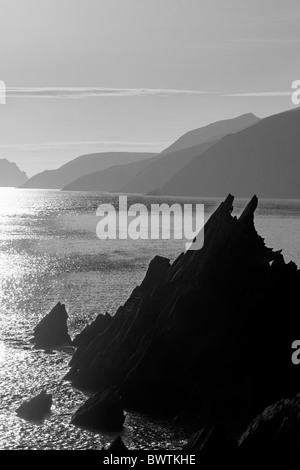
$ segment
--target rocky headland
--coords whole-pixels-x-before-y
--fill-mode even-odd
[[[185,450],[255,450],[265,446],[285,446],[299,441],[299,370],[291,361],[293,341],[300,335],[300,318],[297,310],[300,273],[293,262],[286,263],[281,253],[266,246],[264,240],[255,230],[254,215],[259,200],[254,196],[239,217],[232,216],[234,196],[228,195],[204,226],[204,246],[200,249],[183,253],[171,264],[168,259],[158,256],[154,257],[141,284],[135,288],[125,304],[119,307],[114,316],[100,314],[75,337],[72,343],[76,350],[70,362],[70,369],[65,378],[75,386],[93,395],[77,410],[72,420],[73,424],[94,429],[121,430],[125,419],[124,410],[135,410],[154,417],[176,420],[180,423],[193,423],[199,430],[186,446]],[[64,305],[58,304],[40,323],[34,330],[36,347],[50,347],[50,343],[70,343],[66,322],[67,316]]]
[[[75,419],[78,424],[86,424],[85,410],[90,414],[93,403],[98,411],[112,389],[119,395],[123,409],[133,409],[154,416],[198,423],[199,429],[223,429],[227,439],[238,439],[247,427],[266,407],[279,400],[295,396],[299,391],[299,372],[291,360],[291,345],[300,330],[300,319],[297,309],[300,274],[294,262],[286,263],[280,251],[268,248],[254,227],[254,214],[258,201],[255,195],[238,218],[232,215],[234,198],[230,194],[206,223],[204,245],[201,249],[181,254],[172,265],[168,259],[157,256],[152,260],[142,284],[135,288],[126,303],[118,309],[114,316],[100,316],[76,338],[76,350],[70,362],[70,370],[66,377],[74,386],[95,393],[95,397],[76,412]],[[244,447],[251,439],[247,437],[241,439]]]

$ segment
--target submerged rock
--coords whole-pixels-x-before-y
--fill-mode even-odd
[[[34,329],[34,336],[32,341],[37,349],[41,349],[50,350],[56,347],[63,346],[61,345],[71,344],[71,339],[68,333],[68,328],[67,323],[68,315],[66,310],[65,305],[58,302],[56,306],[40,321]]]
[[[27,420],[36,421],[41,421],[46,415],[50,413],[52,404],[52,395],[43,390],[40,394],[34,397],[28,401],[23,402],[20,406],[16,411],[17,415],[22,418]]]
[[[291,343],[300,335],[300,318],[296,308],[300,283],[299,271],[293,262],[285,263],[281,253],[265,246],[263,238],[259,236],[254,227],[254,214],[258,201],[254,196],[238,219],[232,216],[234,198],[230,194],[205,224],[204,247],[181,254],[172,265],[168,259],[158,256],[152,260],[143,282],[135,288],[126,303],[118,309],[107,327],[89,341],[80,343],[72,359],[69,377],[73,385],[101,393],[113,386],[117,386],[122,396],[124,406],[154,415],[173,417],[178,415],[198,417],[204,423],[218,424],[239,433],[266,405],[284,396],[297,393],[299,389],[298,370],[291,363]]]
[[[111,431],[118,431],[122,429],[125,418],[120,396],[116,388],[111,388],[103,393],[95,395],[89,399],[77,410],[70,423],[86,428],[99,429]]]

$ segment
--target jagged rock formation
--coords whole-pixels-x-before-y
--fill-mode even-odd
[[[296,265],[291,262],[286,264],[281,254],[265,246],[264,241],[257,233],[254,226],[254,212],[257,206],[257,198],[253,197],[239,218],[232,217],[233,198],[230,194],[206,223],[203,249],[182,253],[172,265],[166,258],[156,257],[152,260],[145,278],[141,285],[135,288],[124,306],[120,307],[106,329],[94,336],[90,343],[80,342],[71,362],[69,378],[75,386],[102,393],[114,384],[118,387],[125,407],[163,416],[197,417],[202,424],[221,424],[234,433],[240,433],[250,421],[269,404],[283,397],[296,394],[299,389],[299,373],[291,361],[291,344],[300,334],[300,318],[296,309],[300,279]]]
[[[235,440],[227,438],[226,433],[223,427],[215,425],[212,426],[206,425],[198,432],[194,434],[188,442],[182,449],[189,452],[196,452],[203,451],[207,452],[216,451],[226,452],[231,451],[237,451],[237,443]]]
[[[278,451],[287,453],[298,451],[300,443],[300,393],[294,399],[282,399],[268,407],[254,419],[243,433],[235,438],[229,437],[223,427],[217,426],[206,426],[192,436],[188,442],[182,449],[191,452],[199,451],[238,452],[242,454],[246,453],[250,455],[266,454],[273,455]]]
[[[43,390],[42,392],[28,401],[25,401],[16,411],[17,415],[22,418],[28,420],[37,421],[41,421],[46,415],[50,413],[51,409],[52,401],[52,395]]]
[[[80,344],[82,348],[88,345],[94,338],[96,336],[101,333],[110,325],[112,317],[107,313],[104,315],[99,313],[96,318],[92,323],[87,325],[79,334],[77,334],[73,340],[73,345],[77,347]]]
[[[265,409],[262,414],[256,417],[239,439],[239,449],[243,451],[252,452],[269,452],[274,455],[274,451],[283,451],[285,452],[298,451],[300,443],[300,393],[294,399],[283,399]]]
[[[117,389],[113,387],[104,392],[95,395],[89,399],[77,410],[72,419],[72,424],[78,425],[86,428],[99,429],[111,431],[118,431],[122,429],[125,418],[122,405],[121,399]]]
[[[34,329],[34,336],[32,341],[37,349],[51,349],[67,344],[71,344],[71,339],[68,333],[68,328],[67,323],[68,315],[66,310],[65,305],[58,302],[56,306],[40,321]]]

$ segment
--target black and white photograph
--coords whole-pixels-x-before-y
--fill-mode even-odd
[[[86,454],[71,452],[69,464],[84,455],[82,464],[101,466],[197,465],[202,455],[237,456],[300,451],[300,310],[300,0],[0,0],[1,21],[0,28],[0,451],[96,451]]]

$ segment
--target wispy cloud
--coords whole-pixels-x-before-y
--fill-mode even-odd
[[[149,151],[159,151],[171,144],[171,142],[165,141],[154,142],[136,141],[120,141],[103,140],[99,141],[65,141],[37,143],[28,143],[4,144],[0,145],[0,150],[27,151],[40,151],[63,150],[90,150],[107,151],[111,150],[124,151],[146,151],[152,149]]]
[[[275,91],[253,92],[230,93],[226,93],[219,91],[204,91],[196,90],[174,89],[161,89],[139,88],[108,88],[86,87],[6,87],[6,96],[9,98],[26,98],[49,99],[83,99],[93,97],[152,97],[184,96],[211,95],[217,97],[275,97],[290,96],[292,91]]]
[[[181,95],[188,96],[190,95],[217,94],[216,92],[195,90],[175,89],[163,89],[141,88],[114,88],[92,87],[6,87],[6,94],[8,98],[27,98],[50,99],[79,99],[93,97],[136,97],[159,96],[164,97]]]
[[[292,95],[292,91],[266,91],[262,92],[247,92],[237,93],[225,94],[222,96],[229,97],[281,97],[290,96]]]

